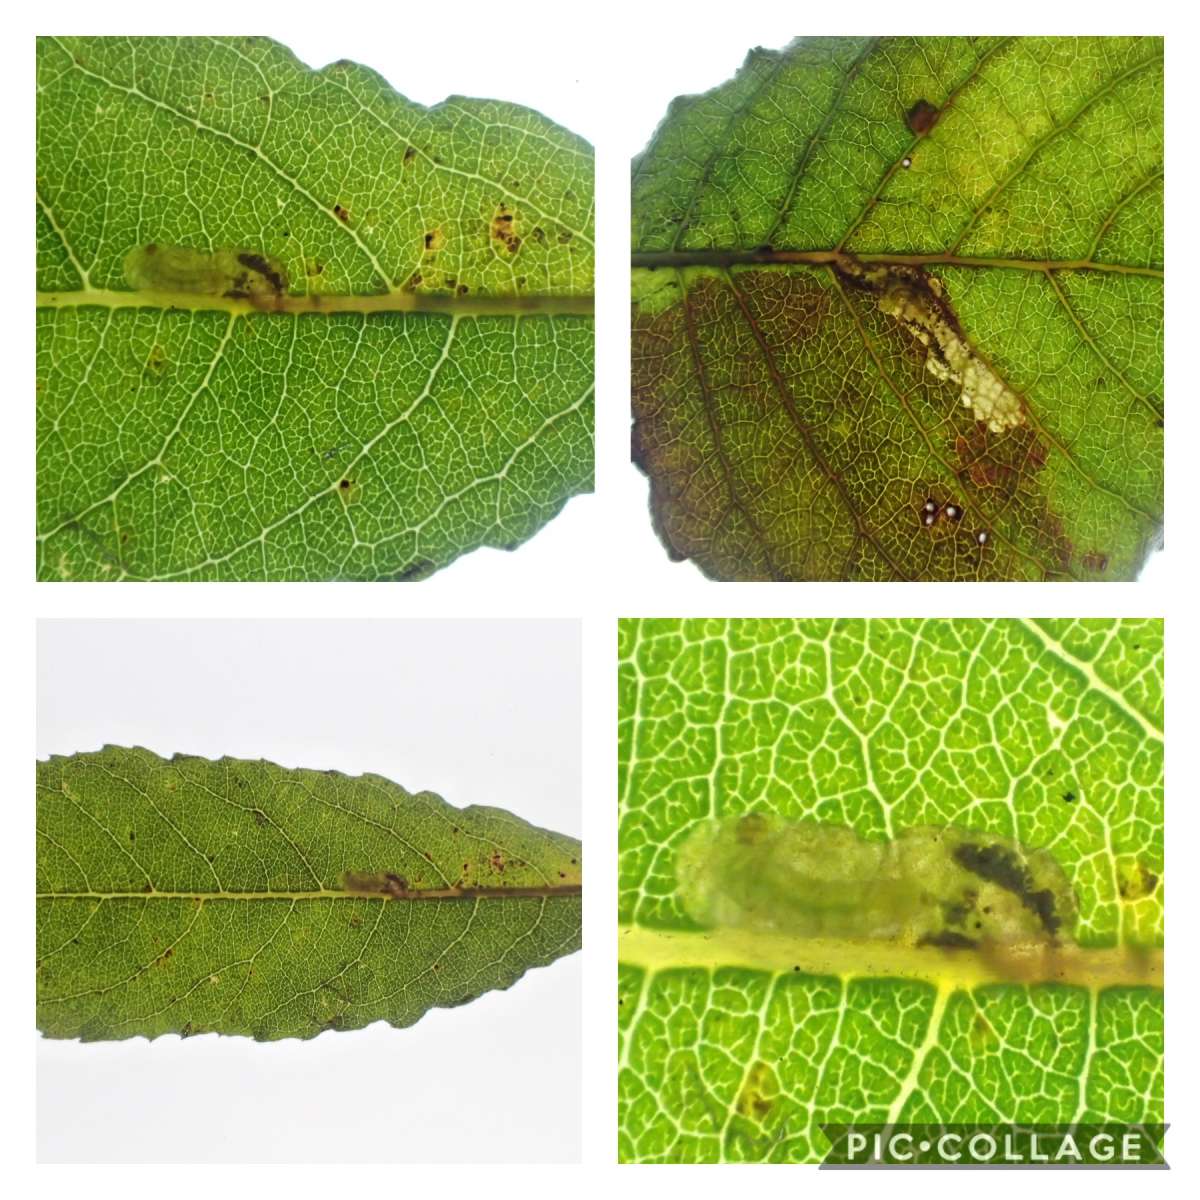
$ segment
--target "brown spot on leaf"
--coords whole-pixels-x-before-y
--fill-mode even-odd
[[[522,239],[517,232],[517,222],[515,214],[505,205],[501,204],[497,209],[491,221],[490,231],[492,239],[502,247],[510,255],[517,253],[522,243]]]
[[[1135,862],[1123,864],[1118,867],[1118,890],[1123,901],[1130,902],[1138,901],[1154,894],[1159,882],[1159,874],[1150,870],[1141,863]]]
[[[923,136],[933,128],[940,115],[940,111],[933,105],[923,98],[916,101],[906,114],[906,121],[911,131],[919,136]]]
[[[349,224],[350,218],[350,214],[348,210],[338,202],[333,209],[334,214],[339,220],[345,224]]]

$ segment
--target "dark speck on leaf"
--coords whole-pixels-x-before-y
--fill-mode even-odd
[[[948,929],[937,933],[928,934],[920,938],[917,944],[921,946],[931,946],[946,949],[972,949],[979,945],[976,941],[960,933]]]
[[[935,125],[940,115],[939,110],[925,99],[920,99],[906,112],[906,121],[911,131],[918,135],[923,135],[929,132]]]
[[[437,567],[433,561],[426,559],[417,559],[397,573],[393,578],[398,582],[409,582],[425,578]]]

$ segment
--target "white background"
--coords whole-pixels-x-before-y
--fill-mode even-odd
[[[457,807],[479,804],[501,807],[539,826],[580,837],[580,628],[576,621],[213,621],[45,621],[38,631],[38,757],[98,749],[105,743],[143,746],[157,753],[262,758],[285,766],[383,774],[411,791],[432,790]],[[378,1023],[363,1030],[267,1043],[211,1035],[89,1043],[38,1038],[38,1157],[46,1162],[217,1161],[577,1161],[580,1156],[581,956],[575,954],[456,1009],[434,1009],[408,1030]]]
[[[0,995],[11,1075],[0,1095],[0,1131],[13,1142],[11,1176],[20,1194],[102,1198],[158,1193],[180,1198],[272,1194],[309,1197],[368,1190],[380,1195],[468,1190],[507,1198],[545,1189],[569,1196],[725,1199],[732,1186],[791,1197],[812,1186],[875,1198],[881,1191],[1010,1196],[1014,1185],[1040,1194],[1069,1184],[1094,1196],[1127,1194],[1130,1185],[1193,1195],[1200,1157],[1196,996],[1200,983],[1190,939],[1200,902],[1192,852],[1200,840],[1194,758],[1200,647],[1195,617],[1198,416],[1191,349],[1200,315],[1186,262],[1169,276],[1167,390],[1173,407],[1166,468],[1171,547],[1137,585],[709,584],[689,565],[667,563],[646,520],[645,486],[629,465],[628,159],[644,145],[671,97],[721,84],[753,45],[781,46],[795,33],[1168,33],[1168,245],[1174,259],[1194,238],[1197,105],[1193,6],[1150,1],[1129,5],[1011,0],[998,9],[929,0],[917,7],[862,0],[854,6],[796,5],[759,0],[588,5],[534,1],[506,8],[466,0],[440,5],[364,2],[353,6],[214,2],[190,15],[147,3],[100,6],[61,0],[48,10],[21,9],[5,110],[17,134],[15,185],[2,192],[17,278],[34,274],[27,179],[33,155],[32,33],[157,33],[258,32],[281,40],[312,65],[348,56],[376,68],[405,94],[429,103],[452,91],[524,100],[591,139],[597,147],[597,496],[578,498],[515,555],[479,551],[416,587],[302,585],[33,586],[29,539],[34,491],[33,338],[27,294],[18,286],[0,297],[11,310],[5,329],[17,330],[9,429],[12,454],[0,597],[6,597],[12,682],[0,692],[10,780],[27,780],[33,747],[33,616],[583,616],[584,837],[590,861],[585,906],[584,982],[582,1086],[584,1167],[423,1169],[274,1167],[267,1173],[231,1168],[199,1173],[161,1168],[34,1172],[33,997],[25,964],[33,961],[33,903],[0,906],[15,980]],[[615,989],[616,615],[1145,616],[1168,617],[1167,886],[1172,914],[1167,974],[1169,1174],[1137,1177],[1099,1172],[1067,1178],[1002,1173],[820,1176],[807,1169],[616,1168]],[[33,894],[33,810],[20,790],[6,874],[20,896]],[[328,1108],[356,1107],[355,1098],[335,1091]],[[287,1121],[293,1097],[273,1117]],[[52,1119],[71,1122],[71,1104]]]

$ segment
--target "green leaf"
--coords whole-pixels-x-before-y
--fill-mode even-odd
[[[580,948],[582,855],[579,841],[535,827],[502,810],[484,807],[456,809],[428,791],[414,794],[379,776],[286,769],[264,762],[177,756],[168,761],[142,749],[110,748],[38,763],[37,966],[39,1027],[47,1036],[88,1040],[212,1032],[269,1040],[360,1028],[377,1020],[409,1026],[433,1007],[459,1006]]]
[[[826,1149],[819,1122],[1129,1122],[1161,1120],[1163,1106],[1162,885],[1163,855],[1162,622],[1150,620],[625,620],[620,627],[620,1154],[624,1161],[815,1161]],[[751,812],[783,823],[813,820],[875,842],[929,827],[952,828],[1036,848],[1057,860],[1079,907],[1072,940],[1041,948],[1046,957],[1004,960],[1004,948],[945,949],[890,940],[812,939],[778,928],[773,935],[697,924],[683,901],[697,894],[695,830]]]
[[[650,478],[653,522],[669,552],[719,579],[1132,579],[1161,538],[1163,503],[1163,46],[1161,38],[820,38],[799,40],[781,52],[754,51],[735,79],[702,96],[677,98],[633,172],[633,458]]]
[[[591,146],[536,113],[507,103],[453,97],[430,110],[408,102],[372,71],[344,60],[314,72],[268,39],[43,38],[38,41],[37,227],[38,571],[44,579],[417,579],[482,545],[515,549],[592,483],[593,160]]]

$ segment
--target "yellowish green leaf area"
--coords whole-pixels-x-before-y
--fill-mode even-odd
[[[653,523],[671,557],[692,559],[710,578],[734,580],[1131,580],[1161,541],[1163,509],[1163,46],[1161,38],[818,38],[800,40],[780,52],[753,51],[736,78],[706,94],[676,99],[633,171],[633,459],[649,475]]]
[[[1163,628],[1156,620],[660,620],[622,620],[619,638],[619,904],[620,1158],[628,1162],[812,1162],[827,1150],[820,1123],[1155,1122],[1163,1118]]]
[[[405,99],[375,72],[346,61],[311,71],[282,46],[261,38],[43,38],[38,41],[37,225],[38,573],[47,580],[414,580],[481,546],[515,549],[558,513],[571,496],[591,490],[593,475],[593,157],[590,145],[532,111],[508,103],[452,97],[428,110]]]
[[[485,807],[454,808],[430,792],[411,793],[379,776],[284,768],[262,761],[156,756],[147,750],[107,747],[98,752],[51,758],[37,764],[37,1025],[47,1037],[90,1040],[213,1032],[267,1040],[312,1037],[326,1030],[353,1030],[379,1020],[410,1026],[431,1008],[463,1005],[581,947],[582,855],[579,841],[531,825],[503,810]]]

